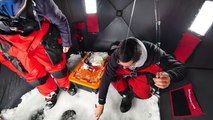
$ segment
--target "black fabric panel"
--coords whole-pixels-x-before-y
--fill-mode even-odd
[[[171,95],[173,104],[174,115],[177,116],[191,115],[190,109],[189,109],[187,100],[186,99],[185,93],[183,88],[172,92],[171,91]]]
[[[201,108],[204,113],[204,115],[195,117],[178,119],[179,120],[212,120],[213,116],[213,105],[212,103],[213,99],[213,95],[212,93],[213,89],[212,84],[213,86],[212,73],[213,75],[213,70],[197,69],[187,69],[188,74],[184,80],[178,83],[173,84],[167,89],[161,92],[160,102],[159,107],[160,105],[160,110],[161,120],[177,120],[172,117],[172,108],[170,102],[170,101],[169,91],[172,89],[178,88],[189,83],[192,83],[195,95],[196,95],[197,101],[200,105]]]
[[[129,4],[135,0],[107,0],[111,2],[111,3],[114,7],[115,8],[117,9],[115,10],[122,10],[128,6],[131,5]]]
[[[154,10],[154,4],[153,0],[137,0],[136,3],[134,13],[132,18],[132,22],[131,27],[130,27],[132,31],[135,35],[136,37],[142,40],[150,41],[154,43],[155,43],[155,27]],[[127,23],[129,25],[131,13],[133,5],[133,1],[125,10],[124,8],[124,13],[123,17],[124,19]]]
[[[104,31],[98,34],[98,37],[95,43],[94,48],[97,48],[94,50],[106,50],[106,48],[108,48],[108,50],[113,41],[119,41],[125,39],[127,34],[128,28],[128,27],[124,21],[121,17],[116,17],[107,27]],[[134,36],[132,32],[130,30],[129,36]]]
[[[3,65],[1,65],[0,74],[0,112],[2,109],[6,109],[16,107],[21,101],[21,96],[32,89],[34,89],[33,88],[16,74]]]
[[[190,57],[186,63],[186,66],[190,68],[200,68],[209,69],[213,69],[213,62],[212,64],[213,59],[213,55],[210,55],[212,54],[207,51],[213,51],[213,30],[208,33],[206,37],[202,38],[201,37],[201,42],[197,47],[194,52]]]
[[[65,68],[59,71],[51,73],[51,74],[53,77],[58,79],[63,78],[68,74],[67,72],[67,68],[65,66]]]
[[[111,21],[112,22],[116,15],[116,10],[110,2],[111,1],[105,0],[97,0],[97,11],[99,26],[99,31],[102,32],[103,32],[108,25],[110,25]]]
[[[45,84],[48,78],[48,75],[47,75],[43,77],[38,79],[31,82],[28,83],[33,87],[35,87]]]
[[[84,5],[84,0],[54,0],[56,4],[57,4],[60,9],[64,14],[67,18],[70,25],[70,27],[72,23],[78,21],[85,21],[86,17],[86,13]]]

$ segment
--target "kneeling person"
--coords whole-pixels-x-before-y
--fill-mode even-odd
[[[112,54],[108,62],[107,67],[103,76],[100,87],[99,92],[99,99],[98,104],[95,111],[96,119],[99,119],[103,111],[109,85],[111,82],[113,86],[118,92],[122,96],[122,100],[120,105],[120,109],[122,113],[126,112],[131,109],[132,104],[132,100],[135,96],[140,99],[147,99],[152,96],[151,92],[150,79],[151,79],[155,86],[161,89],[167,88],[170,84],[170,82],[180,81],[184,78],[185,70],[184,66],[174,58],[170,55],[165,53],[162,49],[151,43],[146,41],[141,41],[135,38],[131,37],[124,40],[120,43],[118,47]]]

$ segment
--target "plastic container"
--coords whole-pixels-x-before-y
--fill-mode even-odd
[[[84,89],[88,91],[92,91],[96,93],[97,93],[98,90],[100,85],[101,79],[103,75],[104,71],[106,67],[106,61],[105,64],[102,66],[91,66],[85,63],[89,63],[87,62],[89,57],[90,57],[92,53],[91,52],[87,52],[87,54],[85,56],[75,68],[70,74],[69,76],[69,80],[74,83],[79,87]],[[89,80],[86,78],[92,78],[96,80]],[[88,67],[89,66],[91,67]]]

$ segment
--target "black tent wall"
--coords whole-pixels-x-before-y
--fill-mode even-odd
[[[6,109],[16,107],[21,101],[21,96],[27,92],[33,88],[28,84],[21,78],[15,73],[10,70],[5,66],[4,65],[0,65],[0,112],[2,109]]]
[[[133,3],[133,0],[97,0],[98,9],[97,11],[99,22],[99,32],[95,34],[93,33],[87,33],[85,41],[86,46],[86,50],[100,51],[104,51],[108,50],[111,43],[117,40],[121,40],[126,38],[126,35],[129,24],[129,21]],[[177,46],[184,32],[186,32],[190,26],[199,10],[205,0],[159,0],[159,6],[161,17],[161,46],[165,51],[169,53],[173,53]],[[155,33],[154,10],[154,0],[137,0],[130,30],[130,36],[134,36],[142,40],[150,41],[155,43]],[[213,33],[213,29],[210,29],[206,36],[201,38],[202,42],[198,47],[194,53],[187,62],[187,66],[194,68],[198,68],[213,69],[213,64],[210,62],[213,61],[213,56],[206,54],[207,47],[209,51],[213,51],[213,39],[212,41]],[[79,21],[86,21],[86,14],[84,4],[84,0],[54,0],[65,15],[66,15],[69,21],[70,25],[74,22]],[[121,17],[116,16],[116,11],[120,10],[124,11]],[[73,41],[73,48],[78,49],[77,41]]]
[[[211,28],[204,38],[200,36],[201,42],[198,46],[194,52],[185,64],[188,70],[188,74],[184,81],[171,86],[166,92],[162,93],[160,105],[161,117],[162,120],[172,120],[171,111],[171,106],[169,100],[168,90],[172,89],[187,83],[190,82],[192,83],[199,102],[204,112],[204,115],[199,117],[189,118],[186,120],[211,120],[213,116],[213,107],[210,102],[213,98],[212,89],[213,81],[211,80],[211,76],[213,73],[213,55],[208,51],[213,51],[213,29]],[[104,51],[108,50],[111,43],[117,40],[121,40],[126,38],[126,35],[129,24],[129,21],[133,3],[133,0],[97,0],[98,9],[97,12],[99,23],[99,33],[87,33],[85,39],[86,50],[99,51]],[[159,0],[160,3],[159,6],[161,17],[161,46],[165,51],[169,53],[173,53],[177,46],[184,32],[188,29],[205,0]],[[142,40],[146,40],[155,43],[155,33],[154,10],[154,0],[137,0],[130,30],[130,36],[134,36]],[[62,11],[67,17],[70,25],[71,26],[73,22],[82,21],[86,21],[86,15],[85,11],[84,0],[55,0],[56,3]],[[77,42],[73,40],[73,50],[78,50]],[[123,12],[122,16],[116,16],[116,12],[118,12],[118,10]],[[24,82],[20,80],[20,83],[13,84],[7,83],[13,86],[18,86],[17,84]]]

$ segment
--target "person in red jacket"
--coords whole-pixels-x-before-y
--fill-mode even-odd
[[[153,92],[151,88],[155,88],[154,92],[159,89],[157,88],[164,89],[168,87],[171,82],[179,81],[184,78],[185,69],[183,65],[170,55],[165,53],[165,52],[154,44],[150,42],[146,41],[141,41],[133,36],[122,41],[114,51],[111,55],[110,59],[107,64],[107,66],[102,78],[99,90],[98,104],[96,106],[95,113],[96,119],[99,119],[104,110],[104,106],[106,99],[108,89],[110,82],[122,97],[122,100],[120,106],[120,111],[123,113],[129,111],[132,105],[132,100],[135,96],[140,99],[147,99],[151,97]]]
[[[19,75],[25,79],[31,85],[37,88],[41,94],[45,96],[46,104],[46,108],[49,109],[53,107],[56,103],[57,99],[58,87],[66,91],[72,95],[75,95],[77,91],[76,87],[68,81],[68,73],[66,67],[66,57],[64,53],[68,52],[70,48],[71,44],[71,37],[68,23],[66,18],[59,9],[53,0],[8,0],[4,1],[0,0],[0,62],[14,71]]]

